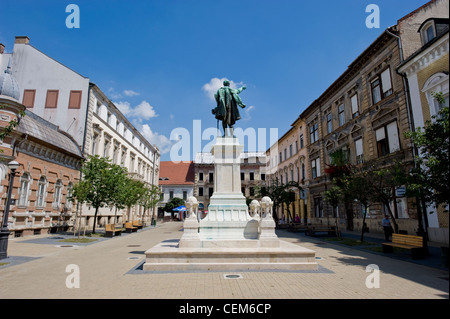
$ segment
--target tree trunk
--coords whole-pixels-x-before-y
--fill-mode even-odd
[[[364,212],[363,217],[362,228],[360,240],[362,243],[364,240],[365,224],[366,217],[367,213],[367,207],[364,207]]]
[[[94,218],[93,229],[92,233],[95,234],[96,223],[97,219],[97,215],[99,207],[96,207],[95,210]]]

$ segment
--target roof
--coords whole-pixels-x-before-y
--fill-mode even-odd
[[[180,162],[176,163],[171,161],[160,161],[159,181],[159,185],[193,185],[195,173],[194,168],[194,161],[186,162]]]
[[[74,140],[66,133],[62,131],[55,125],[41,118],[28,110],[25,110],[25,116],[21,119],[19,124],[16,129],[16,131],[27,135],[39,140],[44,143],[48,144],[74,156],[81,158],[83,157],[80,149]]]

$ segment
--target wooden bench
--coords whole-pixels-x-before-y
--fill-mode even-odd
[[[143,228],[143,224],[136,220],[132,222],[132,226],[135,227],[139,228],[137,229],[141,229]]]
[[[126,232],[129,233],[135,232],[139,229],[137,227],[133,226],[132,222],[127,222],[125,225]]]
[[[308,228],[308,226],[300,223],[290,223],[289,226],[288,230],[292,232],[299,232],[306,231]]]
[[[115,229],[115,225],[113,224],[106,224],[105,227],[105,237],[107,237],[120,236],[122,231],[122,230]]]
[[[425,254],[424,246],[423,241],[423,237],[419,236],[399,234],[393,233],[392,236],[392,242],[386,242],[382,244],[383,253],[391,253],[394,251],[394,247],[402,248],[411,250],[412,259],[420,259],[424,258]]]
[[[328,225],[323,225],[319,224],[321,225],[308,225],[306,230],[306,234],[310,236],[315,236],[317,232],[318,233],[322,233],[326,232],[328,235],[333,236],[337,236],[337,231],[336,226]]]

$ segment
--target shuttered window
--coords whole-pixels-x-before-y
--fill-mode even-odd
[[[47,93],[46,101],[45,106],[47,108],[55,108],[57,107],[59,91],[57,90],[48,90]]]
[[[72,90],[70,93],[69,104],[69,109],[79,109],[81,104],[82,91],[76,91]]]
[[[33,108],[34,106],[35,96],[36,90],[24,90],[23,99],[23,100],[22,104],[28,108]]]

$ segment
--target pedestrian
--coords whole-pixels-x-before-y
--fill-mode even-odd
[[[392,229],[388,214],[387,216],[386,214],[385,216],[382,220],[382,224],[384,231],[386,241],[389,241],[392,234]]]

